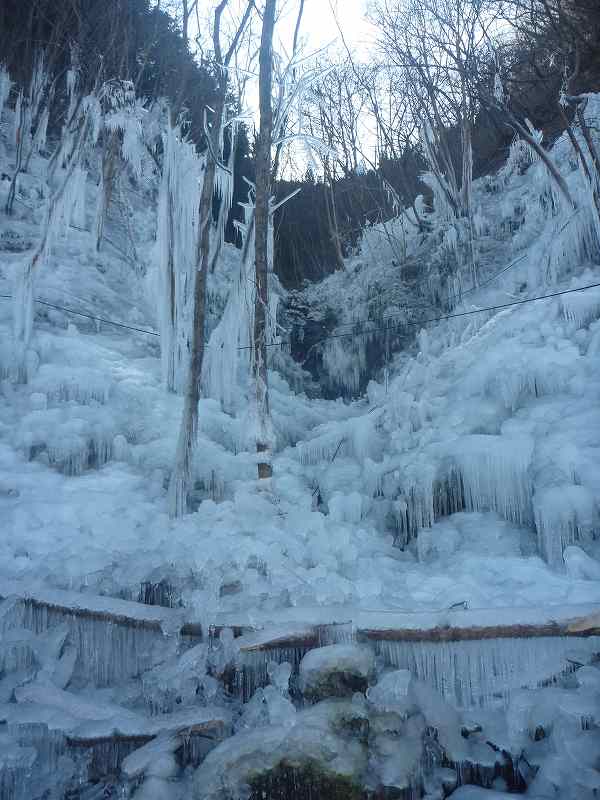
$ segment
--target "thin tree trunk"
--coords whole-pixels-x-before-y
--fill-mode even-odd
[[[334,247],[335,261],[335,267],[336,271],[343,271],[345,267],[341,249],[334,194],[333,184],[328,166],[325,165],[323,186],[324,190],[324,198],[327,217],[327,222],[329,237]]]
[[[580,163],[585,176],[591,188],[593,201],[598,215],[600,218],[600,199],[597,188],[598,182],[591,173],[586,158],[569,121],[563,109],[559,106],[560,113],[565,129]],[[600,175],[600,171],[597,173]]]
[[[95,240],[95,252],[100,251],[106,221],[110,207],[116,178],[117,168],[118,144],[118,133],[113,131],[108,136],[108,140],[104,146],[102,154],[100,199],[96,217]]]
[[[184,397],[184,407],[174,466],[169,485],[169,513],[171,517],[179,517],[187,511],[192,487],[192,461],[198,423],[198,407],[205,341],[204,336],[206,304],[206,286],[210,257],[210,241],[214,188],[217,165],[227,94],[227,69],[253,8],[253,2],[249,0],[245,13],[226,56],[222,57],[220,41],[220,30],[221,16],[229,0],[221,0],[215,11],[215,22],[213,34],[213,42],[218,79],[212,129],[207,130],[208,143],[207,160],[199,207],[199,225],[194,282],[194,312],[190,359],[190,365]]]
[[[590,154],[591,159],[595,169],[598,181],[600,179],[600,156],[591,135],[589,127],[585,118],[584,112],[581,107],[578,106],[577,111],[577,117]]]
[[[271,95],[272,89],[272,42],[275,23],[276,0],[266,0],[263,21],[259,61],[259,93],[260,125],[256,153],[255,253],[256,300],[255,307],[253,365],[256,385],[257,419],[258,429],[257,433],[258,479],[270,478],[272,474],[269,452],[269,404],[266,335],[266,317],[268,306],[268,261],[269,205],[271,186],[271,154],[273,119]]]
[[[17,141],[15,170],[12,177],[6,203],[5,210],[7,217],[12,215],[18,179],[22,166],[24,143],[27,135],[26,126],[26,122],[28,115],[26,109],[27,100],[23,93],[19,109],[19,117],[17,129]]]
[[[192,458],[198,423],[198,409],[205,340],[204,334],[206,305],[206,284],[209,265],[211,217],[217,164],[209,152],[204,176],[199,209],[199,237],[196,258],[197,265],[194,277],[194,311],[189,373],[184,399],[184,407],[176,454],[175,465],[169,484],[169,512],[172,518],[181,516],[188,510],[192,484]],[[218,151],[220,130],[224,113],[226,86],[226,77],[222,76],[215,107],[215,117],[212,132],[212,146],[214,154]]]
[[[505,110],[511,124],[520,135],[535,151],[546,166],[548,170],[564,197],[572,208],[576,209],[577,205],[572,196],[564,179],[553,162],[548,154],[540,144],[530,133],[525,126],[521,124],[512,112]]]

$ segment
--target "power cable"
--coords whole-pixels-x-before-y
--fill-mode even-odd
[[[548,294],[533,298],[528,298],[521,300],[511,302],[458,313],[420,320],[405,321],[402,324],[406,326],[420,326],[435,322],[443,321],[472,315],[489,311],[493,311],[502,310],[511,307],[556,297],[600,287],[600,283],[596,283],[590,285]],[[390,330],[390,326],[383,326],[376,328],[372,328],[366,331],[354,332],[338,334],[333,334],[315,342],[315,344],[332,339],[361,336],[370,334],[379,331],[386,331]],[[271,343],[266,346],[281,346],[282,343]]]
[[[512,307],[581,292],[595,288],[600,288],[600,282],[593,284],[534,297],[462,312],[424,319],[404,321],[400,323],[404,326],[422,326],[427,324],[459,318],[492,311],[497,311]],[[121,328],[155,336],[160,336],[159,332],[135,327],[101,317],[96,316],[37,299],[33,302],[55,309]],[[388,331],[394,326],[380,326],[363,331],[333,334],[316,341],[313,346],[332,339],[352,338],[380,331]],[[265,347],[284,347],[286,342],[268,342]],[[238,351],[252,349],[252,345],[237,347]],[[0,298],[7,299],[12,299],[11,295],[1,294]]]
[[[500,270],[480,283],[476,283],[472,286],[458,293],[448,297],[448,302],[456,304],[462,301],[465,296],[484,288],[518,264],[520,263],[527,257],[528,253],[522,254]],[[559,229],[552,234],[552,238],[560,234],[569,225],[572,220],[579,212],[577,209],[563,224]],[[340,323],[338,327],[365,325],[372,321],[367,319]],[[406,310],[383,315],[380,319],[382,321],[405,315]],[[435,310],[434,304],[426,304],[420,308],[430,308]],[[384,290],[380,290],[378,294],[381,296]]]
[[[118,327],[155,336],[161,336],[158,332],[127,325],[122,323],[89,314],[65,307],[50,303],[46,301],[35,298],[34,302],[44,306],[69,313],[96,321],[101,322]],[[1,294],[0,298],[8,299],[12,299],[11,295]]]

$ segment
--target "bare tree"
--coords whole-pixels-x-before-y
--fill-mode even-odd
[[[595,60],[600,39],[600,8],[594,0],[511,0],[505,0],[505,16],[521,37],[534,43],[551,70],[562,68],[564,78],[558,100],[559,117],[572,145],[586,180],[589,184],[596,212],[600,217],[600,160],[585,113],[589,98],[577,88],[586,78],[586,71]],[[564,181],[559,186],[564,196],[574,205]],[[584,145],[580,144],[573,127],[579,126]],[[539,80],[544,76],[538,69]],[[552,174],[557,182],[560,176]]]
[[[204,354],[205,335],[206,283],[210,264],[212,207],[217,169],[226,169],[221,159],[222,141],[228,86],[228,70],[241,37],[254,7],[253,0],[249,0],[244,13],[227,51],[223,54],[221,40],[221,20],[229,0],[220,0],[214,12],[213,42],[217,85],[211,128],[206,121],[205,130],[208,149],[199,208],[199,228],[196,259],[197,266],[194,277],[194,302],[193,327],[188,378],[184,399],[184,406],[174,467],[169,484],[169,508],[171,516],[181,516],[188,508],[192,482],[192,461],[197,431],[200,384]]]
[[[256,290],[253,345],[253,368],[256,386],[257,416],[257,430],[258,479],[270,478],[272,474],[272,467],[267,454],[270,450],[268,428],[270,412],[268,386],[266,324],[268,305],[268,249],[272,161],[271,157],[273,126],[272,94],[273,58],[273,38],[277,0],[265,0],[259,60],[259,94],[260,124],[256,150],[255,250],[255,268]]]

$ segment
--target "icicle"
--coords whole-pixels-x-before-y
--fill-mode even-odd
[[[44,150],[46,145],[47,131],[49,119],[49,109],[45,108],[40,117],[32,145],[32,152],[39,153]]]
[[[219,197],[220,205],[218,219],[216,225],[216,234],[211,243],[213,251],[210,262],[214,266],[214,260],[219,254],[224,243],[225,230],[229,213],[233,204],[234,188],[234,171],[236,148],[236,141],[240,124],[237,120],[233,120],[230,126],[230,135],[231,139],[229,155],[226,168],[218,167],[215,176],[215,194]],[[222,153],[224,146],[224,128],[221,132],[220,148]]]
[[[488,435],[473,435],[461,438],[457,444],[457,451],[454,456],[462,477],[464,491],[465,509],[472,511],[493,510],[509,521],[519,524],[527,524],[533,522],[533,511],[531,502],[532,486],[528,472],[533,448],[533,441],[525,437],[515,440],[504,437]]]
[[[15,106],[14,121],[14,127],[13,138],[15,146],[18,145],[20,137],[25,134],[26,124],[22,124],[23,109],[24,97],[22,89],[18,94]],[[20,129],[23,128],[23,131]]]
[[[86,229],[86,202],[87,170],[81,167],[75,170],[73,181],[71,219],[71,224],[82,229]]]
[[[193,277],[196,266],[196,250],[198,231],[198,215],[202,162],[196,154],[192,144],[182,139],[180,127],[168,125],[163,137],[163,173],[159,196],[157,244],[158,268],[158,290],[157,294],[161,340],[161,356],[163,380],[170,391],[181,392],[186,385],[193,318]]]
[[[562,313],[566,319],[575,323],[578,328],[585,327],[600,317],[600,287],[563,296],[561,300]],[[583,275],[572,281],[571,288],[592,283],[596,280],[590,271],[586,271]]]
[[[251,331],[253,323],[254,305],[253,279],[254,263],[252,256],[254,238],[253,205],[249,203],[243,206],[245,217],[245,225],[242,229],[245,238],[242,252],[248,255],[241,258],[238,273],[230,290],[226,306],[221,319],[211,335],[204,361],[203,380],[206,395],[218,400],[226,411],[234,411],[234,399],[237,394],[238,372],[242,358],[248,363],[250,350],[240,351],[239,347],[249,348],[251,340]]]
[[[41,633],[58,625],[67,625],[69,641],[77,653],[75,672],[77,679],[91,682],[96,687],[111,686],[138,676],[155,665],[157,658],[161,658],[155,646],[157,641],[164,641],[163,633],[133,620],[120,622],[109,614],[104,619],[98,614],[75,614],[68,608],[56,607],[23,599],[17,603],[9,618],[4,620],[5,629],[22,627],[35,633]]]
[[[24,361],[33,326],[33,296],[35,277],[47,260],[56,237],[65,223],[65,210],[68,206],[73,178],[90,143],[90,134],[93,129],[93,120],[88,114],[89,110],[94,108],[94,97],[83,98],[74,141],[70,150],[67,164],[58,186],[47,202],[44,221],[42,227],[40,240],[33,254],[26,258],[21,269],[17,272],[14,310],[15,370],[23,378],[24,372]]]
[[[575,646],[571,637],[530,637],[526,638],[503,638],[434,643],[409,641],[401,642],[379,641],[375,647],[387,665],[400,669],[407,669],[417,678],[433,687],[447,700],[461,707],[483,707],[506,706],[512,693],[522,688],[533,688],[555,681],[576,668],[567,658]],[[600,646],[600,637],[594,636],[586,639],[577,639],[577,645],[592,656]]]
[[[570,545],[579,544],[592,538],[596,506],[593,494],[583,486],[567,485],[536,490],[534,497],[535,520],[539,554],[552,566],[563,566],[563,551]]]
[[[94,403],[105,405],[108,401],[114,385],[108,376],[102,371],[86,367],[71,367],[66,370],[61,370],[54,365],[44,364],[40,368],[34,380],[30,382],[31,391],[42,393],[51,401],[61,403],[75,403],[88,406]]]
[[[9,97],[12,84],[9,74],[5,66],[0,64],[0,121],[1,119],[3,110]]]

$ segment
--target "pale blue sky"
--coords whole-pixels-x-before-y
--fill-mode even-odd
[[[322,47],[339,38],[339,34],[332,9],[334,9],[348,44],[362,49],[370,37],[369,25],[364,20],[366,0],[305,0],[305,6],[301,31],[302,37],[310,50]],[[287,7],[280,23],[280,35],[286,40],[291,41],[296,20],[298,5],[297,0],[288,0]],[[340,40],[339,47],[343,46]]]

